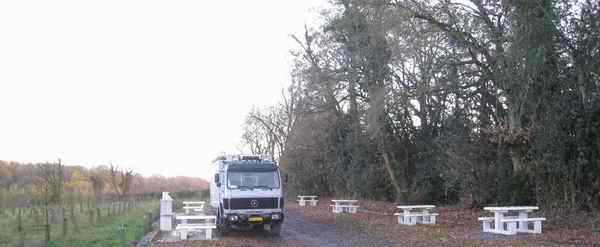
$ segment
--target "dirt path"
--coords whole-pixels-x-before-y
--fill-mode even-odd
[[[322,223],[312,221],[304,217],[303,213],[293,208],[288,211],[288,217],[282,229],[281,239],[293,242],[297,241],[308,246],[325,246],[329,247],[346,246],[393,246],[390,242],[378,237],[353,230],[351,227],[333,223]]]

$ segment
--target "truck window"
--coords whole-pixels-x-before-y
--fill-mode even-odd
[[[228,186],[231,188],[237,188],[241,186],[245,186],[249,188],[262,187],[275,188],[279,188],[279,179],[277,171],[264,171],[248,172],[228,171]]]

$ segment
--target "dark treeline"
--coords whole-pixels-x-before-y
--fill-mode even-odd
[[[290,190],[295,192],[389,200],[403,202],[455,203],[462,201],[473,206],[496,204],[533,204],[548,208],[571,209],[591,209],[600,207],[600,58],[600,2],[545,0],[517,1],[473,0],[469,1],[337,0],[324,10],[320,26],[306,28],[305,34],[292,37],[298,42],[292,76],[293,81],[279,105],[251,111],[247,119],[243,140],[252,151],[272,154],[290,176]]]

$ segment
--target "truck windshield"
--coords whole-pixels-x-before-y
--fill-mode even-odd
[[[269,189],[280,188],[278,173],[275,171],[257,171],[249,172],[229,171],[228,176],[228,186],[233,189],[237,188],[244,189],[254,189],[256,188]]]

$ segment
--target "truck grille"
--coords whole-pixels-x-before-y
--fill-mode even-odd
[[[271,209],[278,208],[278,198],[232,198],[228,200],[224,198],[224,201],[229,201],[229,203],[224,203],[224,207],[231,207],[228,209]]]

